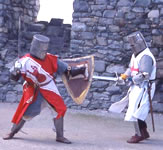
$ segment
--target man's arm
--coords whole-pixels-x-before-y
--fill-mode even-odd
[[[57,66],[58,64],[57,74],[61,75],[67,72],[68,66],[68,64],[64,62],[59,59],[57,59]]]
[[[10,70],[10,78],[15,81],[18,81],[20,79],[21,75],[21,71],[20,70],[22,67],[21,63],[18,61],[16,61],[14,65]]]
[[[145,80],[149,80],[152,70],[153,66],[153,61],[151,57],[147,55],[145,55],[141,58],[139,66],[139,73],[136,75],[132,77],[134,78],[132,78],[134,83],[136,84],[140,84]]]
[[[15,81],[18,81],[20,79],[21,75],[20,71],[15,69],[14,65],[10,70],[10,78]]]
[[[148,73],[150,77],[152,71],[153,63],[153,61],[151,57],[147,55],[145,55],[141,58],[140,63],[140,67],[139,72],[143,73],[144,72]]]

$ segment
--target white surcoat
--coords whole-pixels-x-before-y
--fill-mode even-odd
[[[145,120],[148,114],[149,110],[149,102],[148,85],[149,81],[144,81],[140,84],[142,85],[137,85],[133,84],[129,89],[126,96],[118,102],[115,103],[110,106],[109,111],[119,113],[123,111],[127,105],[128,103],[128,108],[125,117],[125,121],[136,121],[137,119],[144,120]],[[136,75],[139,71],[140,66],[140,62],[141,58],[145,55],[147,55],[151,57],[153,61],[153,66],[151,74],[149,78],[149,80],[154,80],[156,77],[156,63],[155,59],[153,55],[150,51],[149,48],[146,48],[145,50],[140,53],[136,58],[134,54],[133,54],[131,58],[130,64],[129,66],[131,70],[131,76],[132,76]],[[151,86],[151,98],[153,98],[155,90],[155,83],[153,82]]]

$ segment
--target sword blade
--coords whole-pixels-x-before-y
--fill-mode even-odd
[[[21,37],[22,39],[21,34],[21,16],[19,16],[18,30],[18,58],[22,57],[21,56],[20,51],[21,53]]]
[[[117,81],[119,79],[117,77],[113,77],[99,76],[93,75],[93,79],[105,80],[112,81]]]

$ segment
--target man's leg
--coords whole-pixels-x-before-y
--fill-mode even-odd
[[[11,132],[4,137],[2,138],[5,140],[12,139],[16,133],[18,133],[21,128],[22,128],[25,123],[25,122],[30,120],[36,116],[40,114],[41,110],[41,107],[42,99],[38,96],[37,100],[28,107],[28,109],[27,109],[19,123],[17,125],[15,124],[14,123],[12,129],[11,127]]]
[[[44,96],[50,106],[56,111],[57,115],[58,116],[54,115],[57,116],[52,118],[54,118],[53,120],[56,131],[56,141],[58,142],[67,143],[65,144],[70,144],[71,142],[67,139],[64,137],[64,133],[62,132],[64,131],[63,127],[64,125],[63,118],[66,112],[67,108],[61,96],[53,92],[50,92],[46,90],[42,90],[42,91],[44,94]]]
[[[25,120],[21,119],[19,123],[16,125],[17,124],[13,124],[13,127],[11,129],[10,133],[9,133],[5,136],[3,138],[4,140],[8,140],[13,138],[15,134],[19,132],[22,127],[24,126],[25,122]]]
[[[59,142],[69,144],[71,144],[71,140],[70,142],[67,138],[64,137],[64,128],[63,130],[64,126],[64,122],[63,119],[64,121],[63,117],[61,117],[58,119],[54,118],[54,123],[56,130],[56,141]]]
[[[146,139],[150,137],[150,136],[147,130],[147,126],[146,122],[139,119],[138,118],[138,123],[140,130],[141,133],[145,140]]]
[[[129,143],[137,143],[143,140],[144,140],[144,138],[142,134],[141,135],[141,131],[139,127],[138,121],[135,121],[134,124],[135,131],[135,135],[133,136],[128,140],[126,141]]]

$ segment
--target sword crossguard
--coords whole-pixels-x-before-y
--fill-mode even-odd
[[[119,77],[117,72],[115,72],[117,80],[115,84],[116,85],[125,85],[125,80],[120,77]]]

